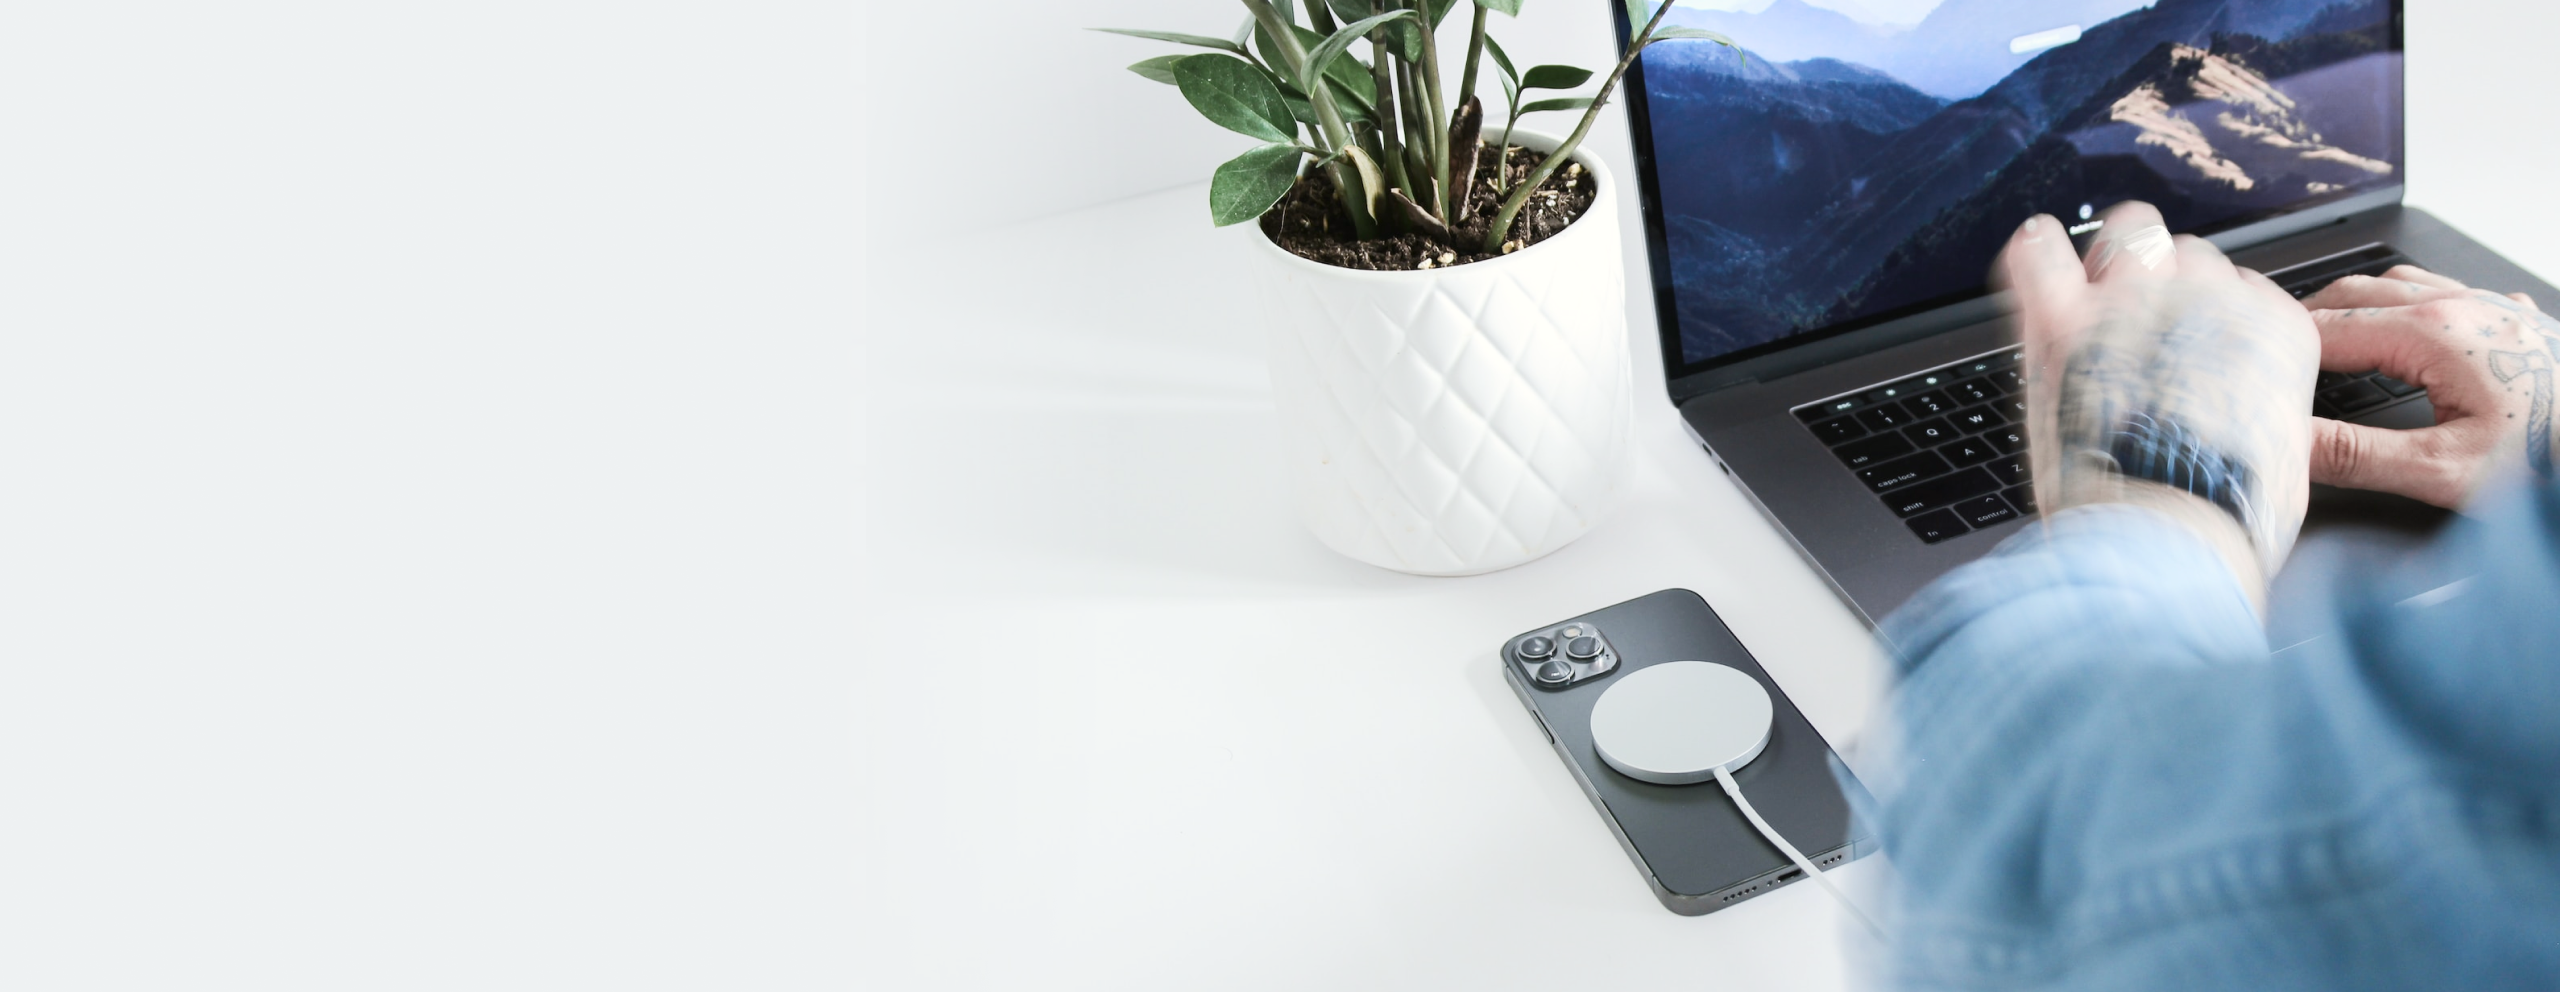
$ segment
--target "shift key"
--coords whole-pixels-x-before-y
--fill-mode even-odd
[[[1885,493],[1883,498],[1898,516],[1908,517],[1926,510],[1955,503],[1960,500],[1997,492],[2001,486],[1990,474],[1980,468],[1968,468],[1956,474],[1900,487]]]
[[[1928,478],[1946,473],[1951,468],[1944,459],[1933,451],[1922,452],[1859,471],[1858,475],[1875,491],[1881,493]]]

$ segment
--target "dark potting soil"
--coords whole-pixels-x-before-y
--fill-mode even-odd
[[[1310,170],[1259,222],[1264,233],[1283,249],[1314,261],[1353,269],[1402,270],[1442,267],[1493,258],[1504,252],[1482,253],[1481,242],[1504,197],[1493,190],[1493,166],[1499,149],[1484,142],[1468,202],[1454,226],[1456,245],[1444,244],[1391,219],[1381,221],[1384,229],[1400,232],[1367,241],[1355,240],[1351,220],[1325,170]],[[1596,196],[1596,183],[1589,173],[1569,164],[1550,176],[1515,216],[1508,241],[1521,249],[1556,235],[1585,212]],[[1508,185],[1520,184],[1545,158],[1546,154],[1514,145],[1508,166]],[[1392,216],[1395,208],[1387,207],[1380,212]]]

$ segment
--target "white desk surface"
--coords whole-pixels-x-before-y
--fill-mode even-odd
[[[1670,586],[1702,593],[1831,740],[1852,748],[1884,685],[1864,629],[1684,436],[1664,395],[1641,263],[1630,272],[1639,431],[1626,500],[1608,525],[1549,558],[1479,578],[1427,579],[1389,573],[1333,556],[1296,525],[1271,450],[1274,429],[1241,230],[1207,228],[1201,187],[1191,186],[1065,213],[963,240],[964,252],[873,255],[870,644],[882,676],[862,697],[875,931],[867,935],[903,988],[1287,989],[1832,988],[1854,983],[1856,946],[1818,888],[1796,885],[1699,919],[1662,910],[1497,673],[1492,652],[1516,631]],[[2495,195],[2544,177],[2554,141],[2487,118],[2489,99],[2525,69],[2450,66],[2412,72],[2413,199],[2549,276],[2560,256],[2528,236],[2558,218],[2546,204]],[[1881,857],[1843,870],[1854,891],[1879,882]],[[1629,257],[1642,258],[1629,198]],[[1605,150],[1626,176],[1623,138]]]

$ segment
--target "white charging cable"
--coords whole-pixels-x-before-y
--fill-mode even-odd
[[[1589,720],[1595,748],[1608,766],[1636,780],[1669,786],[1692,785],[1714,778],[1751,825],[1804,873],[1818,883],[1877,940],[1884,940],[1883,930],[1801,852],[1767,823],[1742,793],[1730,773],[1755,761],[1769,744],[1774,724],[1772,696],[1756,679],[1731,666],[1694,660],[1659,663],[1620,675],[1593,705]]]
[[[1719,766],[1713,769],[1714,777],[1751,825],[1809,877],[1820,885],[1872,935],[1881,941],[1885,938],[1882,929],[1866,914],[1819,868],[1766,822],[1742,793],[1725,768]]]

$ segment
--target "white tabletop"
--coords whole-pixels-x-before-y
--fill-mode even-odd
[[[1660,907],[1495,669],[1494,650],[1511,633],[1664,588],[1685,587],[1704,595],[1823,733],[1852,754],[1885,685],[1865,629],[1686,436],[1665,397],[1632,197],[1626,200],[1639,436],[1626,500],[1610,523],[1551,557],[1487,576],[1433,580],[1389,573],[1333,556],[1296,525],[1279,472],[1242,229],[1211,230],[1195,184],[957,237],[873,248],[871,546],[876,587],[863,664],[881,673],[863,699],[877,948],[907,988],[1833,988],[1853,981],[1856,944],[1819,888],[1795,885],[1698,919]],[[2533,240],[2560,211],[2510,194],[2547,175],[2556,142],[2491,114],[2508,87],[2526,85],[2533,57],[2484,3],[2411,16],[2412,198],[2543,274],[2560,275],[2560,239]],[[2495,58],[2427,59],[2427,44],[2452,36]],[[1840,871],[1854,892],[1880,882],[1882,857]],[[1622,131],[1601,152],[1626,176]]]

